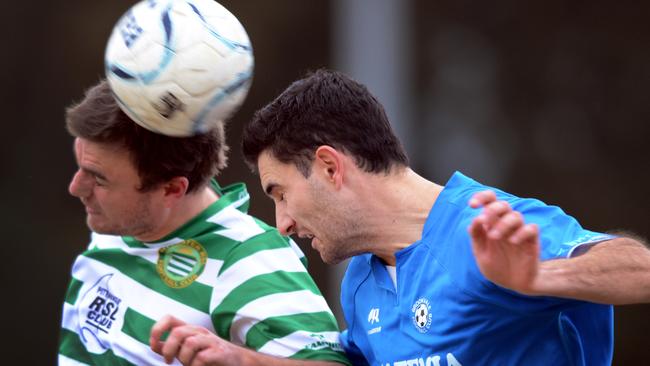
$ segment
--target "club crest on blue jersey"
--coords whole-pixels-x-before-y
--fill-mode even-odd
[[[189,286],[202,272],[205,266],[207,259],[207,252],[199,243],[194,240],[188,240],[166,247],[160,249],[157,264],[157,271],[163,281],[169,286],[173,288],[183,288]]]
[[[413,314],[412,319],[415,326],[418,331],[422,333],[426,333],[430,329],[432,320],[431,308],[429,300],[425,298],[419,298],[413,305],[411,309]]]

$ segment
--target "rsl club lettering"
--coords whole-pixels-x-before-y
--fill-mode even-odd
[[[107,333],[111,328],[118,312],[121,299],[115,296],[107,289],[103,287],[97,287],[97,294],[93,301],[89,305],[87,314],[86,323],[94,327],[98,330]]]

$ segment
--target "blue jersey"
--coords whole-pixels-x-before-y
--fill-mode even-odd
[[[501,200],[505,200],[516,210],[522,213],[527,223],[536,223],[540,228],[541,260],[569,257],[577,247],[613,238],[608,235],[584,230],[576,220],[558,208],[533,199],[523,199],[478,183],[456,172],[440,194],[431,210],[424,227],[421,240],[396,253],[397,290],[380,258],[370,254],[360,255],[351,260],[342,284],[341,301],[348,328],[341,336],[342,343],[354,365],[426,366],[491,365],[610,365],[613,351],[613,306],[559,298],[525,296],[493,284],[480,273],[473,256],[468,227],[480,210],[469,208],[468,201],[475,192],[492,188]]]

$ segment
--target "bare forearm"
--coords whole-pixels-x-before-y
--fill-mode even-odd
[[[650,302],[650,250],[638,240],[627,238],[617,238],[594,246],[586,253],[575,258],[554,260],[542,262],[531,294],[538,295],[572,298],[599,303],[612,304],[626,304]]]

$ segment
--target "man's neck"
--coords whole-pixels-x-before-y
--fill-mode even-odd
[[[367,218],[369,229],[377,233],[372,243],[372,248],[371,252],[381,258],[386,264],[395,265],[395,253],[421,239],[422,232],[430,211],[443,187],[425,179],[408,168],[401,172],[385,177],[377,176],[378,182],[371,184],[374,190],[370,193],[374,198],[367,201],[370,208],[368,212],[372,212],[372,216]]]
[[[218,195],[209,185],[194,192],[187,194],[172,208],[167,208],[168,212],[162,222],[155,231],[142,236],[136,236],[137,239],[143,242],[153,242],[161,239],[173,232],[205,210],[208,207],[219,199]]]

